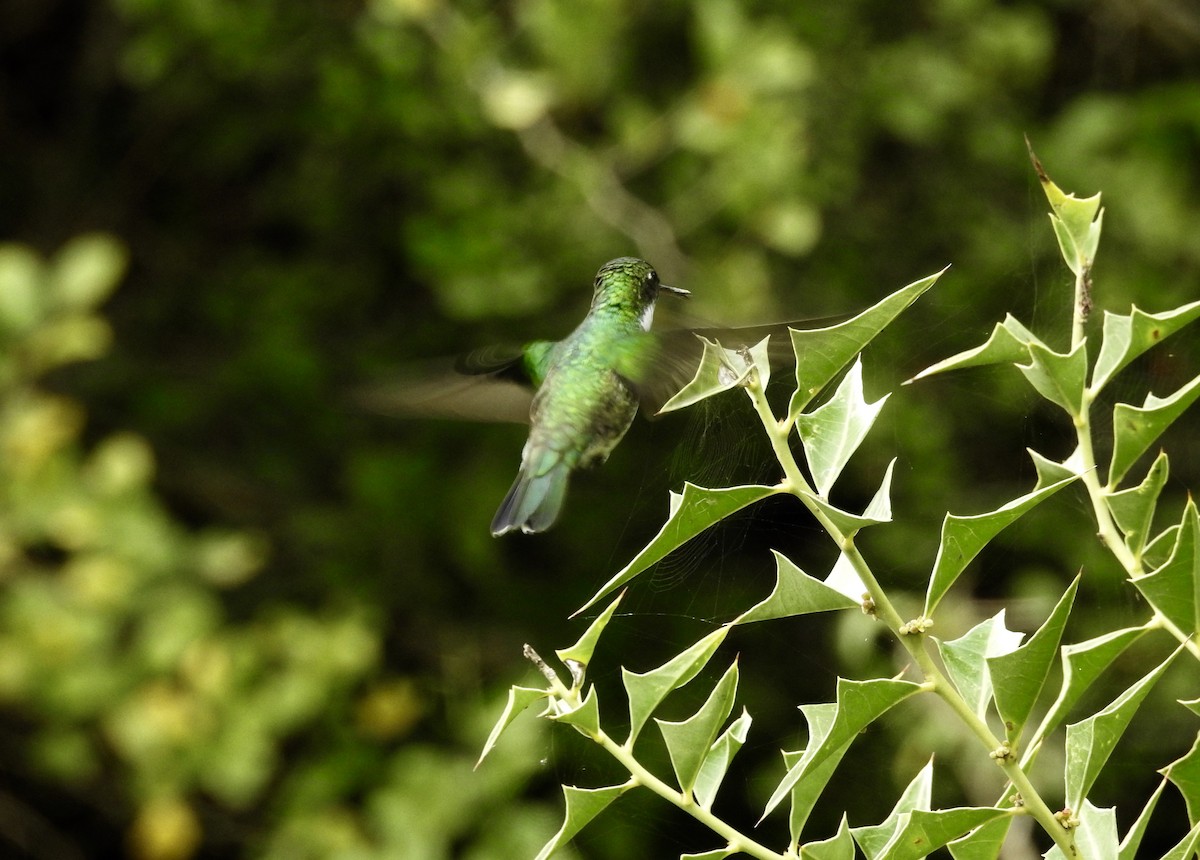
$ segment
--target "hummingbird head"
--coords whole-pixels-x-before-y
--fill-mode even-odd
[[[644,330],[649,330],[656,301],[661,290],[679,297],[690,297],[690,291],[661,283],[657,273],[647,261],[631,257],[622,257],[609,261],[600,268],[595,278],[592,311],[604,310],[639,319]]]

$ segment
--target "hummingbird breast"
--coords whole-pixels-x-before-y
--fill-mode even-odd
[[[637,412],[638,402],[636,394],[616,370],[612,344],[627,333],[600,331],[601,327],[584,325],[560,344],[531,408],[531,430],[526,452],[552,452],[572,470],[596,465],[604,461],[628,430]]]

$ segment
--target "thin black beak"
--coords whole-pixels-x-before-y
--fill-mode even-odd
[[[665,291],[670,294],[680,298],[690,298],[691,294],[689,290],[660,283],[659,286],[659,291]]]

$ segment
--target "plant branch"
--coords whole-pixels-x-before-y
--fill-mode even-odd
[[[804,477],[789,444],[792,421],[777,419],[771,409],[757,373],[752,373],[746,383],[747,390],[784,472],[788,491],[799,499],[817,519],[849,560],[874,602],[876,615],[881,618],[916,662],[933,691],[954,711],[990,752],[1000,749],[1001,742],[967,704],[938,667],[930,652],[924,635],[902,633],[903,620],[855,544],[852,535],[845,535],[810,499],[814,492]],[[1069,858],[1079,857],[1071,833],[1063,827],[1013,757],[997,760],[1007,777],[1021,794],[1028,812],[1035,818]]]
[[[637,784],[644,786],[688,814],[725,839],[734,853],[743,853],[761,860],[782,860],[786,855],[772,850],[743,834],[733,826],[697,804],[691,796],[678,791],[652,773],[637,761],[632,752],[601,731],[594,740],[628,770]]]
[[[1073,311],[1071,347],[1073,351],[1084,340],[1086,325],[1092,309],[1092,284],[1090,263],[1080,260],[1080,270],[1076,277]]]
[[[615,741],[601,729],[595,734],[581,728],[575,727],[600,746],[624,767],[631,775],[629,786],[643,786],[694,818],[727,841],[728,848],[734,853],[742,853],[761,860],[785,860],[789,855],[773,851],[742,833],[733,826],[697,804],[691,794],[679,791],[652,773],[637,760],[631,749]],[[552,684],[553,692],[566,706],[567,713],[581,706],[583,701],[579,690],[568,690],[560,684]]]
[[[1141,556],[1130,548],[1125,537],[1115,523],[1104,497],[1106,492],[1115,489],[1111,486],[1106,488],[1101,486],[1093,447],[1090,420],[1090,406],[1097,393],[1089,389],[1085,390],[1079,415],[1074,417],[1074,422],[1080,459],[1081,477],[1091,502],[1097,526],[1099,538],[1123,568],[1130,580],[1145,574]],[[1153,627],[1161,628],[1183,645],[1190,655],[1200,661],[1200,645],[1194,634],[1189,635],[1155,608],[1155,616],[1151,623]]]

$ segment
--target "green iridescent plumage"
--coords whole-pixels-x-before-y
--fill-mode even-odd
[[[687,292],[661,284],[654,269],[643,260],[621,257],[602,266],[596,277],[592,305],[586,318],[569,336],[546,349],[543,341],[526,348],[524,358],[537,389],[530,410],[531,428],[518,475],[492,521],[491,530],[495,536],[517,529],[529,533],[543,531],[555,522],[562,505],[571,472],[602,463],[628,430],[638,409],[637,370],[653,342],[640,336],[650,329],[657,295],[663,290],[686,296]]]

